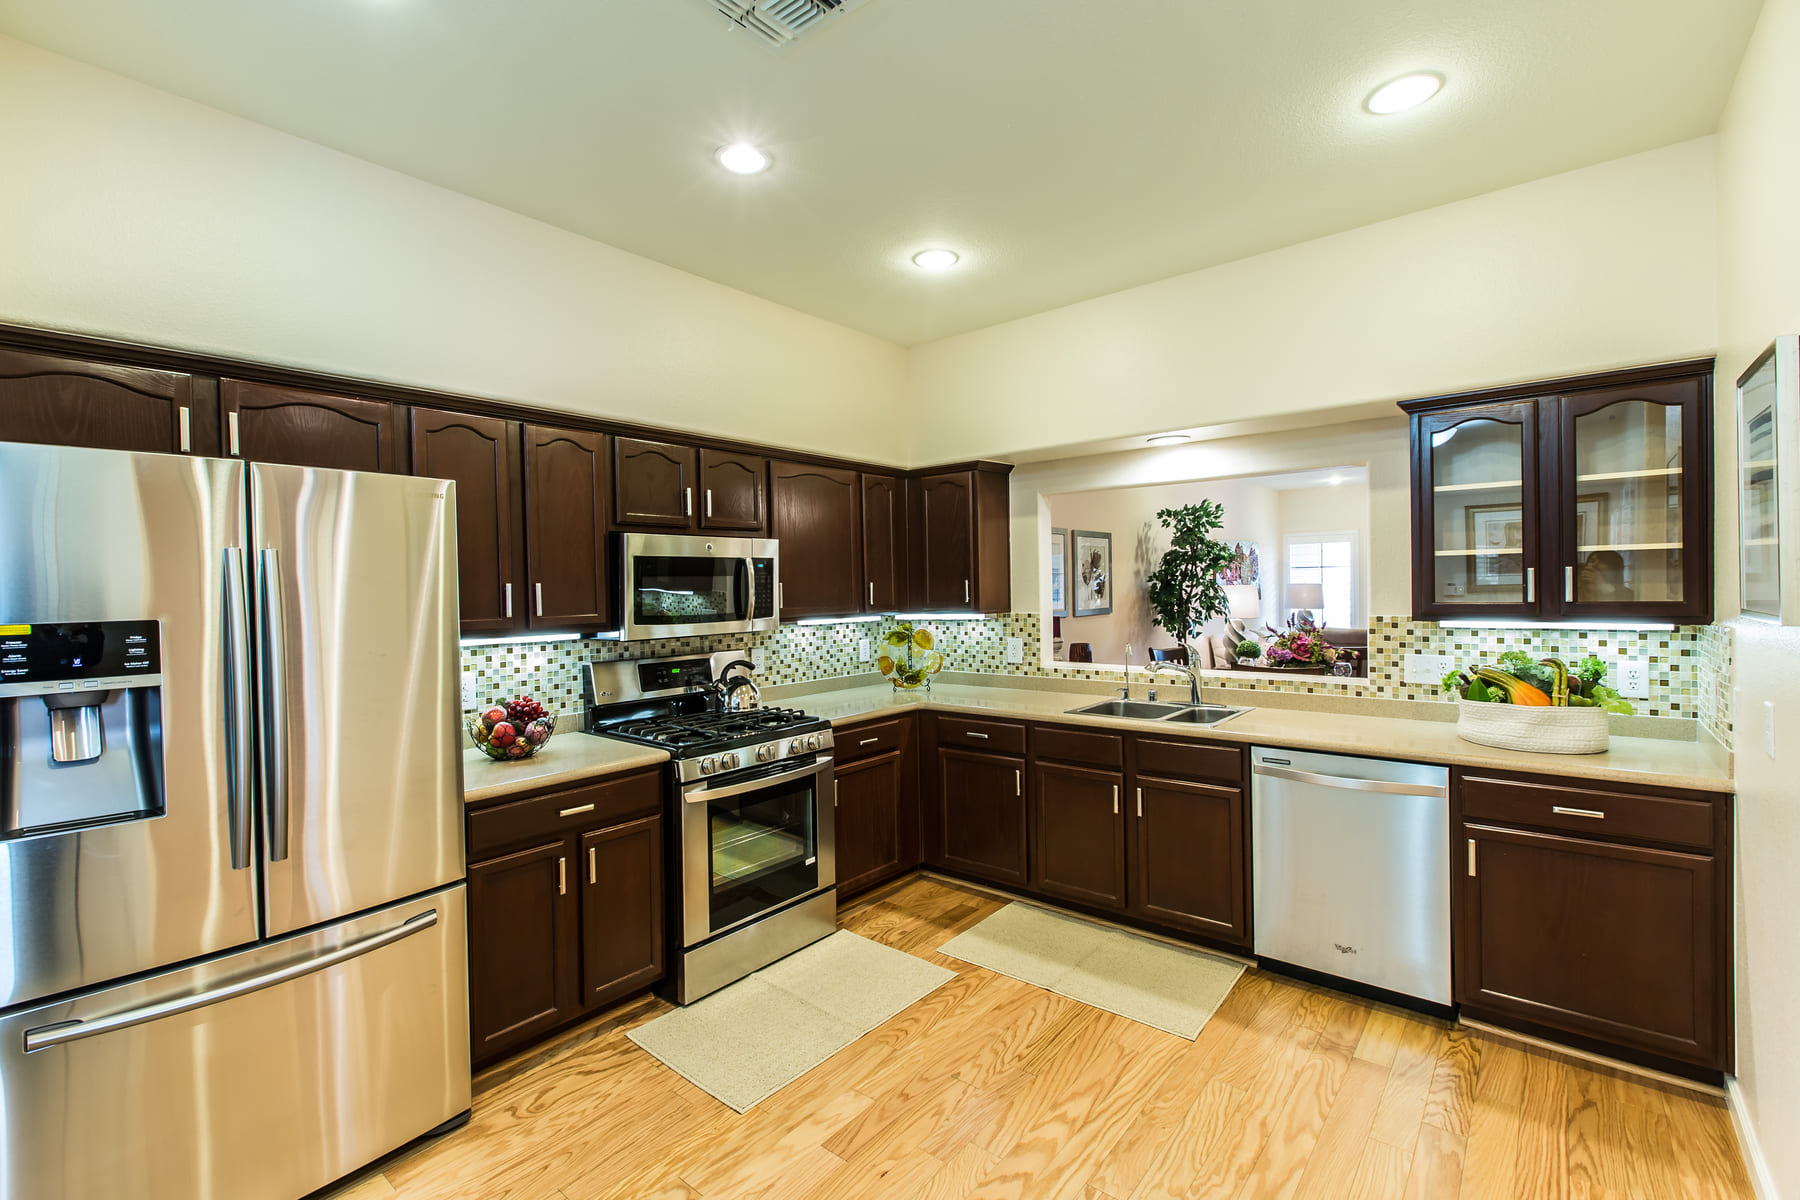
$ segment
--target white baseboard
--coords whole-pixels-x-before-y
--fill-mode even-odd
[[[1725,1082],[1726,1101],[1736,1135],[1757,1200],[1780,1200],[1745,1106],[1741,1088],[1735,1076],[1727,1076]]]

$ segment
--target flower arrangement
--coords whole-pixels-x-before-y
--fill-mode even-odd
[[[934,648],[935,637],[929,628],[902,621],[883,637],[884,650],[877,660],[877,667],[896,689],[913,690],[923,686],[929,689],[929,677],[941,671],[944,664],[944,655]]]
[[[1270,639],[1265,646],[1263,656],[1266,664],[1276,669],[1310,667],[1335,663],[1340,651],[1328,642],[1307,611],[1300,611],[1291,615],[1284,630],[1267,627],[1266,632]]]

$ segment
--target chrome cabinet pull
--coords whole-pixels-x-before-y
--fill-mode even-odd
[[[874,585],[872,580],[867,584],[868,592],[868,603],[871,608],[875,606]]]
[[[971,603],[971,594],[970,581],[965,578],[964,585],[964,594],[965,603]]]
[[[1141,786],[1136,789],[1136,816],[1141,819],[1143,816],[1143,790]]]
[[[835,777],[833,780],[833,805],[834,809],[838,807],[839,803],[839,782]]]
[[[1120,811],[1120,790],[1118,784],[1112,785],[1113,815],[1119,815]]]
[[[558,863],[558,885],[559,895],[566,895],[567,889],[567,881],[566,876],[567,861],[566,856],[559,856]]]
[[[971,730],[966,732],[968,737],[981,740],[988,740],[990,736],[988,734]]]
[[[1564,566],[1564,594],[1563,598],[1566,603],[1572,603],[1574,599],[1574,566]]]
[[[239,422],[239,413],[233,410],[227,417],[229,441],[229,452],[231,456],[236,457],[240,456]]]
[[[542,617],[544,612],[541,581],[534,583],[536,616]]]
[[[1534,603],[1536,596],[1535,567],[1527,567],[1525,573],[1526,603]]]
[[[559,810],[559,816],[565,818],[574,816],[593,811],[596,806],[594,802],[565,809]]]
[[[1015,796],[1022,796],[1022,772],[1016,769],[1015,772]]]
[[[710,519],[713,515],[713,490],[709,488],[705,492],[705,516]]]
[[[284,607],[280,581],[279,552],[271,547],[260,551],[258,577],[261,624],[264,636],[259,697],[262,716],[261,745],[262,785],[268,833],[268,856],[271,863],[285,860],[289,853],[287,714]]]
[[[684,488],[683,493],[683,515],[690,517],[693,515],[693,488]]]
[[[179,432],[179,448],[182,453],[187,453],[191,451],[191,418],[189,406],[180,406],[178,410]]]
[[[1606,816],[1605,811],[1561,806],[1552,806],[1552,812],[1556,814],[1603,820]]]
[[[512,585],[510,582],[503,585],[504,603],[504,616],[510,619],[513,615]]]
[[[863,739],[859,742],[859,746],[865,746],[877,743],[880,740],[879,737],[872,737]]]
[[[589,845],[588,852],[588,881],[591,886],[597,884],[597,848]]]
[[[243,549],[232,547],[224,551],[226,636],[227,750],[230,763],[228,802],[231,869],[240,870],[250,867],[254,821],[251,805],[253,792],[252,769],[252,681],[248,602]]]
[[[1467,840],[1467,876],[1472,877],[1477,877],[1477,841],[1472,838]]]

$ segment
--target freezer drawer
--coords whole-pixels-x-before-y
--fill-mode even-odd
[[[1442,1005],[1451,1004],[1448,771],[1444,767],[1255,747],[1252,751],[1253,923],[1256,955]]]
[[[123,986],[0,1016],[0,1196],[4,1200],[118,1200],[296,1200],[444,1122],[470,1106],[464,889],[457,885],[341,924]]]

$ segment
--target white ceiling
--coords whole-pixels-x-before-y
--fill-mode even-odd
[[[783,55],[689,0],[0,0],[0,31],[787,305],[909,345],[1713,131],[1761,0],[871,0]],[[1376,119],[1359,107],[1375,84],[1419,68],[1449,77],[1441,97],[1410,114]],[[777,166],[763,177],[729,177],[710,158],[717,145],[744,136],[772,148]],[[908,263],[914,250],[937,243],[963,252],[957,271],[929,276]]]

